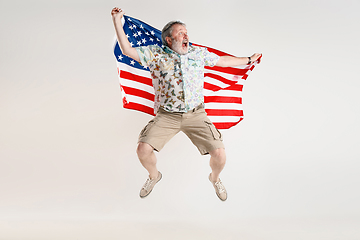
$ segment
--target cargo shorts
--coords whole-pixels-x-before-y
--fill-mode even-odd
[[[138,142],[142,142],[147,143],[153,147],[155,151],[160,151],[168,141],[180,131],[184,132],[190,139],[194,145],[198,148],[199,152],[203,155],[207,154],[213,150],[224,147],[222,136],[219,131],[208,118],[203,105],[201,105],[186,113],[176,112],[168,112],[160,108],[157,113],[157,115],[140,131]]]

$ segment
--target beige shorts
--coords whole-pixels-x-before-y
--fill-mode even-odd
[[[183,131],[190,139],[194,145],[198,148],[199,152],[203,155],[207,154],[213,150],[220,148],[224,148],[224,145],[222,141],[222,136],[218,129],[214,126],[207,116],[206,112],[202,106],[201,106],[186,113],[171,113],[164,110],[160,109],[155,117],[144,127],[139,136],[138,142],[145,142],[152,146],[156,151],[160,151],[168,141],[180,131]]]

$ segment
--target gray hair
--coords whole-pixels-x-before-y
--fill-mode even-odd
[[[162,30],[161,39],[162,37],[162,43],[164,46],[168,46],[166,39],[166,37],[168,37],[172,38],[173,25],[178,24],[182,25],[182,26],[186,27],[185,23],[182,22],[178,20],[176,21],[171,21],[164,26]]]

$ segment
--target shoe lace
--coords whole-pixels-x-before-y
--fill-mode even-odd
[[[148,178],[143,186],[143,189],[148,190],[149,190],[149,188],[151,185],[153,181],[154,180],[152,180],[149,178]]]
[[[215,186],[216,186],[219,192],[220,193],[225,192],[225,187],[223,186],[221,181],[217,182],[215,182]]]

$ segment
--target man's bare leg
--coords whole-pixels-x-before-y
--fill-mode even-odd
[[[157,160],[153,150],[154,150],[152,146],[146,143],[141,142],[138,144],[137,151],[138,157],[141,163],[144,167],[149,173],[149,178],[148,178],[143,186],[140,191],[140,197],[143,198],[147,197],[150,194],[154,187],[156,183],[160,181],[162,177],[162,174],[158,171],[156,166]]]
[[[210,175],[209,174],[209,179],[213,185],[215,189],[216,193],[220,200],[225,201],[226,201],[227,197],[227,192],[224,186],[220,180],[219,176],[224,167],[226,162],[226,158],[225,151],[223,148],[219,148],[210,152],[211,157],[210,160],[210,165],[212,169],[212,171]]]
[[[211,181],[216,182],[220,181],[219,180],[219,176],[224,167],[226,162],[226,158],[225,149],[221,148],[218,148],[208,153],[211,155],[210,162],[210,166],[212,170],[211,177]]]
[[[156,166],[157,160],[153,150],[154,150],[152,146],[146,143],[142,142],[141,141],[138,145],[137,150],[137,154],[140,161],[143,166],[149,173],[149,175],[150,179],[154,179],[157,178],[159,173],[157,168]]]

